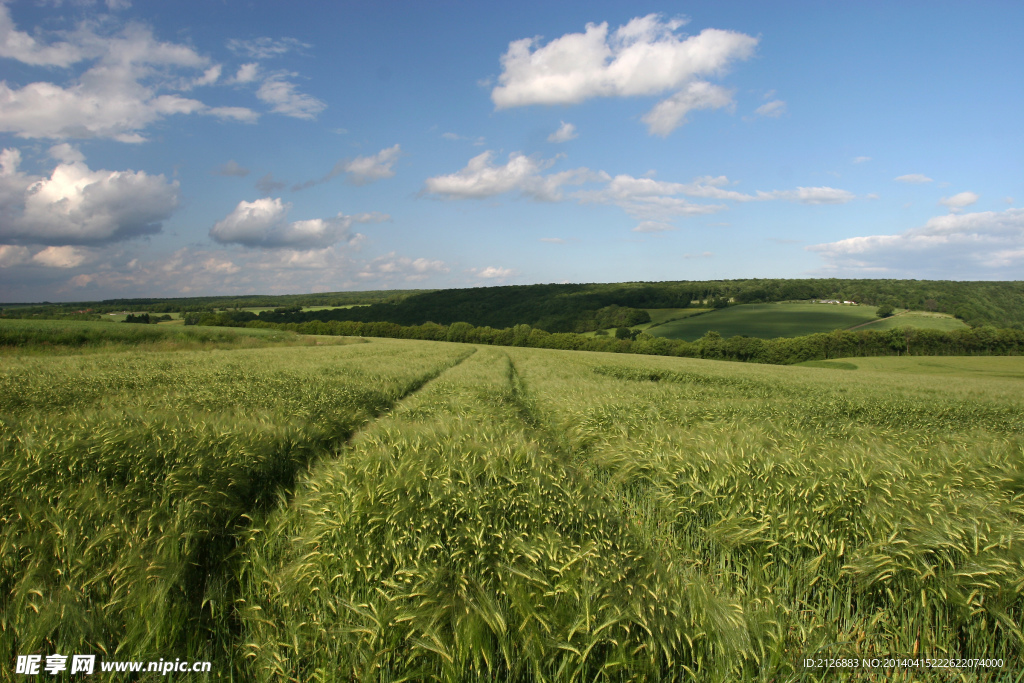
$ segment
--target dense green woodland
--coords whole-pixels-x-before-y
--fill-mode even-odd
[[[305,334],[447,341],[490,345],[671,356],[787,365],[808,361],[852,357],[915,355],[919,356],[1024,355],[1024,330],[984,326],[950,331],[904,328],[881,331],[865,330],[840,330],[797,337],[769,339],[738,336],[726,339],[714,331],[693,342],[641,334],[632,338],[594,337],[571,333],[551,333],[523,324],[508,328],[476,327],[462,321],[446,326],[433,323],[405,326],[387,322],[315,321],[300,323],[271,323],[257,321],[248,323],[250,327],[280,329]]]
[[[246,308],[345,306],[378,303],[394,303],[408,296],[430,290],[389,290],[381,291],[341,292],[282,295],[255,295],[172,298],[132,298],[62,303],[22,304],[0,304],[0,317],[16,318],[33,317],[71,317],[88,318],[97,314],[126,311],[147,311],[152,313],[195,312],[211,312],[215,310],[236,310]]]
[[[627,283],[608,284],[524,285],[435,291],[413,295],[394,303],[380,303],[355,309],[323,311],[265,311],[258,318],[268,322],[299,322],[339,320],[366,322],[390,322],[408,326],[431,322],[445,325],[457,322],[499,328],[525,324],[550,332],[583,332],[621,325],[604,323],[603,319],[617,314],[626,326],[645,322],[643,308],[685,308],[698,301],[713,305],[815,299],[838,299],[873,305],[887,304],[903,308],[951,313],[972,325],[991,325],[1024,329],[1024,282],[969,282],[893,280],[820,280],[740,280],[697,282]],[[257,317],[240,314],[239,322]]]
[[[243,323],[257,318],[257,314],[239,309],[259,307],[282,309],[258,314],[261,321],[280,323],[340,320],[395,323],[407,326],[430,322],[446,325],[457,322],[500,328],[524,324],[550,332],[579,332],[645,323],[646,308],[685,308],[698,301],[714,305],[817,299],[850,300],[874,306],[888,305],[908,309],[949,313],[974,326],[986,325],[1024,329],[1024,282],[970,282],[909,280],[779,279],[746,279],[742,280],[525,285],[460,289],[353,292],[276,296],[250,296],[165,299],[126,299],[26,307],[5,307],[0,315],[7,317],[86,316],[107,311],[146,310],[153,313],[235,311],[219,322]],[[302,312],[302,306],[341,306],[364,303],[361,308]]]

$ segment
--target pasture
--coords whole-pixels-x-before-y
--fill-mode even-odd
[[[887,318],[877,319],[859,328],[865,330],[885,330],[900,327],[911,327],[919,329],[933,329],[945,331],[960,329],[966,329],[967,325],[962,321],[948,314],[936,313],[921,311],[906,311]]]
[[[1002,669],[963,671],[973,681],[1019,669],[1024,611],[1024,360],[1020,358],[852,358],[828,367],[771,366],[659,357],[377,339],[352,345],[6,356],[0,374],[0,648],[5,655],[74,651],[136,659],[168,656],[211,660],[223,676],[244,680],[481,681],[720,681],[843,680],[835,671],[802,669],[803,657],[902,654],[1003,659]],[[920,670],[891,670],[863,680],[948,680]]]
[[[666,323],[650,329],[648,333],[656,336],[693,341],[701,337],[709,331],[715,331],[726,338],[738,335],[763,338],[794,337],[852,327],[875,319],[876,307],[803,303],[769,303],[765,304],[747,304],[732,306],[693,317]]]

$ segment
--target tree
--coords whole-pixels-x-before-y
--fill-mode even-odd
[[[884,304],[879,306],[875,314],[880,318],[885,318],[893,316],[894,311],[893,307],[888,304]]]

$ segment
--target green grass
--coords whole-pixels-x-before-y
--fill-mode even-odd
[[[165,353],[113,353],[71,357],[24,357],[7,359],[0,374],[0,649],[7,660],[24,653],[96,653],[112,658],[153,660],[177,656],[214,661],[222,675],[237,666],[233,606],[238,599],[239,541],[246,528],[289,493],[299,472],[319,458],[328,457],[359,427],[468,352],[450,345],[377,343],[370,345]]]
[[[935,375],[958,379],[1024,379],[1024,357],[885,357],[883,358],[855,358],[836,361],[845,365],[854,365],[859,369],[866,371],[907,375]]]
[[[1000,657],[1014,675],[1024,649],[1024,361],[1019,358],[854,358],[802,367],[391,340],[347,346],[6,357],[0,376],[0,649],[8,661],[25,652],[119,653],[124,658],[209,659],[237,680],[484,681],[832,681],[835,673],[802,669],[806,655]],[[896,670],[883,680],[948,680],[923,670]],[[962,671],[962,680],[985,680],[977,671]]]
[[[875,319],[875,308],[866,306],[853,306],[801,303],[770,303],[737,305],[691,318],[667,323],[653,328],[648,332],[655,336],[694,341],[709,331],[716,331],[724,338],[740,335],[763,338],[792,337],[846,328]]]
[[[651,325],[659,325],[669,321],[681,319],[705,313],[711,310],[707,308],[667,308],[663,309],[645,309],[651,317]]]
[[[155,350],[176,350],[200,348],[232,348],[277,345],[312,344],[316,342],[297,334],[280,330],[194,326],[125,324],[102,321],[26,320],[0,320],[0,353],[74,353],[81,350],[104,351],[137,347]]]
[[[934,313],[919,311],[906,311],[896,315],[882,319],[878,319],[857,329],[867,330],[886,330],[898,327],[911,327],[921,329],[933,329],[945,331],[967,328],[964,322],[948,314]]]

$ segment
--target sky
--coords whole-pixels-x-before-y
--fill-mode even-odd
[[[1020,44],[1024,2],[518,2],[335,2],[79,0],[51,1],[0,0],[0,302],[83,301],[118,298],[468,287],[512,284],[811,277],[1021,280],[1024,272],[1024,65]]]

